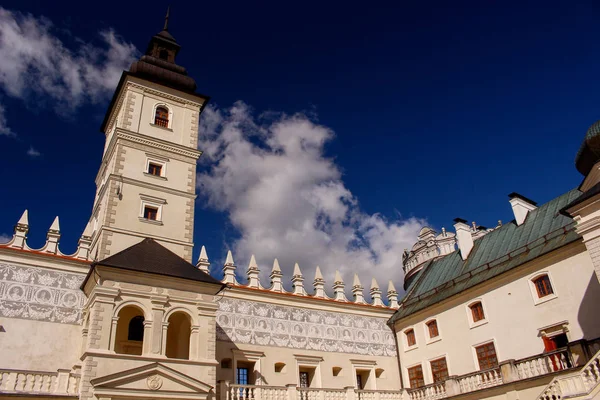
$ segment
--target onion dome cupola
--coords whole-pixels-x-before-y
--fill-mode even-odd
[[[194,93],[196,89],[196,83],[194,79],[188,76],[185,68],[176,64],[176,57],[181,47],[168,30],[169,18],[169,8],[165,18],[164,29],[152,37],[143,56],[132,64],[129,70],[129,74],[135,76],[169,87],[189,93]]]
[[[600,159],[600,120],[593,123],[587,131],[585,138],[578,152],[575,160],[576,168],[582,175],[587,176],[593,167]]]

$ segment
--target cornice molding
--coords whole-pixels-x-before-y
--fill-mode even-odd
[[[150,147],[167,151],[176,154],[195,159],[198,159],[202,153],[201,151],[178,145],[145,135],[140,134],[118,128],[115,132],[116,138],[128,141],[145,145]]]

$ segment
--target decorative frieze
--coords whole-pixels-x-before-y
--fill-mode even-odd
[[[219,308],[217,312],[217,340],[239,343],[333,352],[338,352],[378,356],[396,356],[396,351],[394,339],[390,330],[386,325],[386,318],[369,317],[350,314],[307,309],[228,298],[223,298],[218,302]]]
[[[82,309],[85,299],[79,288],[85,277],[83,274],[60,272],[38,267],[28,267],[5,263],[0,263],[0,316],[10,318],[19,318],[69,324],[79,324],[82,316]]]

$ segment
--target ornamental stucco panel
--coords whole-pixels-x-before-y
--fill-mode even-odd
[[[238,343],[326,351],[378,356],[395,356],[396,352],[394,339],[390,330],[385,323],[385,318],[366,317],[350,314],[321,311],[228,298],[223,298],[218,302],[219,308],[217,315],[217,340]]]
[[[8,263],[0,263],[0,316],[10,318],[19,318],[69,324],[80,324],[82,307],[85,299],[79,288],[84,278],[84,274],[61,272],[38,267],[16,265]]]

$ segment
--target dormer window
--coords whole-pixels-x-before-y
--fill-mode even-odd
[[[167,107],[163,106],[158,106],[156,109],[155,113],[154,124],[161,127],[168,128],[169,126],[169,111]]]

